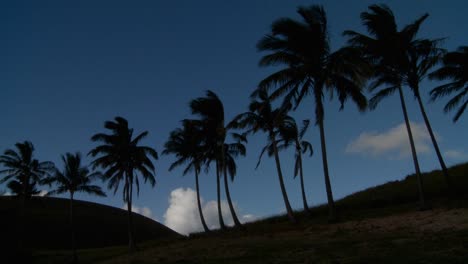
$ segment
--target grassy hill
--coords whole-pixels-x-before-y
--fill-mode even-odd
[[[246,224],[244,230],[231,229],[226,231],[216,231],[208,233],[192,234],[189,238],[172,236],[171,241],[151,240],[140,244],[139,252],[132,256],[127,256],[125,247],[112,247],[82,250],[78,252],[82,263],[228,263],[400,263],[468,263],[468,163],[452,166],[449,171],[455,188],[449,193],[439,170],[424,174],[424,185],[427,197],[433,208],[432,210],[417,211],[417,188],[414,175],[410,175],[399,181],[394,181],[358,192],[336,202],[340,218],[338,223],[328,224],[327,219],[327,208],[323,205],[312,208],[312,215],[307,216],[297,211],[298,223],[294,225],[289,223],[286,216],[274,216],[252,223]],[[64,263],[70,252],[63,250],[39,250],[34,253],[35,263]],[[116,229],[121,228],[124,244],[126,220],[113,220],[115,216],[103,215]],[[95,220],[94,214],[82,208],[84,218],[92,218],[83,225],[94,224]],[[42,214],[38,211],[38,217]]]
[[[69,199],[46,197],[33,197],[26,205],[25,215],[26,222],[24,231],[27,235],[26,245],[34,249],[66,249],[70,248],[69,215]],[[127,211],[121,209],[95,203],[80,201],[74,201],[76,240],[78,248],[91,248],[124,245],[128,242],[127,223]],[[2,196],[0,200],[0,225],[2,229],[2,249],[15,244],[18,219],[17,204],[18,198],[10,196]],[[159,223],[138,214],[134,214],[135,232],[136,241],[140,241],[175,238],[181,235]]]

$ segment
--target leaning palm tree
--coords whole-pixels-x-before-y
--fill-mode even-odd
[[[214,161],[216,165],[217,194],[218,216],[221,229],[226,229],[222,215],[221,200],[220,179],[224,170],[224,158],[225,150],[224,150],[226,135],[228,129],[225,125],[224,110],[222,102],[214,92],[208,90],[205,97],[196,98],[190,102],[191,113],[201,118],[194,121],[199,127],[203,133],[202,141],[206,148],[204,155],[208,164],[212,161]],[[236,226],[240,227],[241,225],[233,209],[231,212]],[[230,208],[233,206],[230,203]]]
[[[279,150],[294,146],[295,150],[295,156],[294,177],[297,177],[299,174],[300,179],[301,191],[303,201],[304,211],[308,214],[310,213],[305,192],[303,172],[303,163],[302,154],[309,153],[309,156],[312,156],[313,152],[312,144],[308,141],[303,138],[309,126],[310,122],[309,120],[303,120],[303,126],[299,129],[294,119],[285,126],[279,131],[280,139],[277,141]]]
[[[98,167],[105,169],[104,175],[104,179],[108,180],[108,189],[114,189],[114,194],[117,192],[120,182],[123,182],[123,201],[127,204],[128,216],[128,226],[129,248],[130,254],[135,250],[136,244],[134,239],[132,206],[133,186],[135,184],[137,195],[139,194],[139,184],[138,173],[142,176],[145,182],[148,181],[153,187],[155,184],[155,168],[150,158],[158,159],[157,152],[151,147],[139,145],[140,141],[148,135],[147,131],[142,132],[137,136],[133,138],[133,129],[128,128],[128,121],[121,117],[115,117],[115,121],[106,121],[104,125],[106,129],[110,130],[111,134],[99,133],[91,137],[92,142],[102,142],[103,144],[96,147],[90,151],[88,155],[96,158],[91,162],[94,169]]]
[[[381,100],[398,91],[402,109],[410,143],[411,150],[418,183],[420,208],[423,209],[427,207],[423,190],[422,178],[418,161],[413,137],[407,112],[402,87],[404,85],[406,74],[409,70],[409,66],[408,53],[418,40],[415,38],[421,25],[428,16],[427,13],[399,31],[397,27],[394,15],[390,8],[385,5],[370,5],[368,11],[361,13],[361,20],[366,27],[370,35],[369,36],[353,31],[346,31],[343,33],[349,37],[349,44],[361,50],[373,65],[375,81],[369,87],[370,91],[374,91],[383,85],[389,85],[377,92],[370,101],[370,106],[373,110]]]
[[[173,154],[178,158],[175,162],[171,164],[169,171],[171,171],[175,168],[184,164],[187,164],[183,172],[185,176],[189,171],[194,171],[195,175],[197,202],[200,219],[205,232],[210,232],[203,215],[200,196],[199,183],[199,175],[203,159],[203,148],[201,140],[202,138],[202,131],[189,120],[183,120],[183,128],[178,128],[171,132],[168,140],[165,144],[165,148],[163,152],[164,155]]]
[[[49,192],[48,195],[67,193],[70,193],[70,216],[71,236],[71,240],[73,263],[77,263],[77,259],[74,224],[74,210],[73,205],[75,193],[82,192],[99,196],[106,196],[99,186],[93,185],[90,183],[95,179],[102,176],[102,174],[98,172],[91,173],[87,167],[81,165],[81,153],[70,154],[72,153],[66,153],[62,158],[64,165],[63,171],[56,169],[54,174],[45,180],[46,183],[51,184],[53,183],[57,185],[56,189]]]
[[[448,188],[451,188],[450,176],[436,139],[431,125],[423,104],[420,91],[420,84],[428,75],[428,71],[432,69],[438,63],[445,52],[445,50],[439,47],[441,40],[439,39],[434,40],[425,39],[414,41],[407,51],[408,61],[408,67],[407,72],[403,75],[405,83],[412,91],[416,99],[432,142]]]
[[[324,95],[327,90],[332,94],[336,93],[341,104],[341,110],[345,102],[349,98],[357,104],[359,110],[363,111],[366,107],[367,101],[361,90],[369,74],[369,68],[357,49],[348,47],[332,52],[330,46],[326,14],[322,6],[315,5],[308,7],[299,7],[297,11],[304,21],[298,21],[288,18],[283,18],[273,22],[270,34],[264,37],[258,42],[257,46],[260,51],[269,51],[260,61],[260,66],[276,66],[281,65],[286,66],[261,81],[257,90],[254,95],[262,90],[276,88],[270,97],[277,98],[284,95],[285,104],[293,101],[297,108],[305,96],[312,95],[315,101],[315,117],[320,133],[323,166],[330,220],[335,221],[336,213],[329,174],[326,147],[324,120]]]
[[[235,226],[240,227],[241,224],[236,214],[232,201],[229,189],[228,182],[228,172],[232,182],[233,181],[237,172],[237,166],[235,160],[239,155],[244,156],[246,155],[246,148],[244,144],[247,142],[245,135],[235,133],[231,133],[232,136],[235,141],[234,143],[225,143],[224,146],[222,158],[225,191],[228,202],[228,204]]]
[[[249,111],[238,115],[230,123],[228,127],[240,129],[247,129],[246,134],[251,133],[256,133],[260,131],[267,133],[268,137],[268,146],[271,146],[272,152],[274,156],[275,160],[278,177],[283,198],[289,220],[294,223],[296,222],[288,197],[284,183],[277,145],[277,139],[280,128],[286,124],[292,118],[287,115],[289,108],[283,107],[274,110],[272,107],[270,98],[265,90],[257,92],[258,99],[251,102],[249,106]],[[258,166],[265,149],[264,149],[260,155],[257,165]]]
[[[447,53],[443,58],[443,66],[429,75],[430,79],[443,80],[449,80],[448,83],[438,86],[431,91],[432,101],[451,94],[455,94],[455,96],[448,101],[443,110],[447,112],[454,110],[458,105],[459,107],[452,121],[456,123],[464,112],[468,104],[467,96],[468,92],[468,46],[461,46],[455,51]]]
[[[20,199],[18,211],[19,215],[18,219],[19,223],[18,238],[18,249],[23,251],[23,246],[25,222],[24,214],[26,202],[31,196],[39,193],[35,186],[42,183],[45,177],[46,177],[51,173],[54,168],[54,164],[48,161],[44,162],[39,161],[33,157],[34,151],[34,145],[29,141],[23,141],[25,142],[15,144],[16,150],[12,149],[8,149],[0,157],[0,164],[3,164],[4,169],[0,171],[0,175],[5,176],[0,180],[0,184],[8,181],[7,186],[11,189],[12,193],[17,194]]]

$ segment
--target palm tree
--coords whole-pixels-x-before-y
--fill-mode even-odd
[[[235,141],[234,143],[224,144],[222,159],[224,178],[224,183],[226,196],[228,201],[228,205],[235,225],[237,228],[242,226],[235,212],[230,193],[228,183],[228,172],[232,182],[234,180],[237,170],[237,166],[235,162],[235,158],[239,156],[239,155],[244,156],[246,155],[246,148],[243,143],[247,142],[245,135],[235,133],[231,134]]]
[[[295,147],[295,158],[294,177],[300,176],[301,193],[303,200],[304,211],[308,214],[310,213],[305,192],[304,184],[303,171],[303,167],[302,154],[306,154],[308,152],[311,157],[314,151],[310,142],[305,140],[304,136],[309,126],[310,122],[309,120],[303,120],[303,126],[299,129],[294,119],[287,123],[289,124],[281,129],[279,134],[281,139],[277,141],[279,143],[278,148],[279,150],[287,148],[291,145]]]
[[[153,187],[155,184],[155,168],[150,158],[158,159],[157,153],[153,148],[139,145],[140,141],[148,135],[147,131],[142,132],[137,136],[133,138],[133,129],[128,128],[128,121],[121,117],[115,117],[115,121],[106,121],[104,127],[112,132],[110,134],[100,133],[95,134],[91,139],[94,142],[102,142],[103,144],[96,147],[90,151],[88,155],[96,158],[92,163],[93,169],[100,167],[107,170],[104,173],[104,179],[108,180],[108,189],[114,189],[114,194],[117,192],[120,182],[123,181],[123,201],[127,203],[128,217],[128,226],[129,248],[130,253],[134,252],[136,243],[134,239],[133,228],[132,206],[133,186],[135,184],[138,196],[139,192],[139,181],[137,172],[142,176],[145,182],[148,181]]]
[[[221,230],[222,229],[226,229],[222,215],[221,202],[221,198],[220,179],[224,170],[224,156],[225,152],[224,148],[227,130],[225,126],[224,109],[222,102],[214,92],[208,90],[205,97],[196,98],[190,102],[191,113],[201,118],[193,121],[201,130],[203,135],[202,141],[206,148],[204,156],[208,165],[209,165],[210,161],[215,161],[216,165],[217,195],[218,215]],[[237,219],[234,211],[231,211],[235,225],[239,227],[240,223]],[[233,206],[230,203],[230,208]]]
[[[373,65],[375,81],[370,85],[369,90],[374,91],[379,87],[383,85],[390,85],[378,91],[370,101],[370,106],[373,110],[381,100],[398,91],[408,134],[418,183],[420,205],[422,210],[427,207],[424,195],[423,188],[422,179],[419,165],[404,98],[402,88],[404,84],[406,74],[409,70],[409,65],[408,54],[411,48],[418,42],[415,38],[420,26],[428,16],[427,14],[423,15],[412,23],[406,26],[400,31],[398,31],[393,13],[389,7],[385,5],[371,5],[368,12],[361,13],[361,19],[364,25],[366,26],[370,36],[365,35],[354,31],[345,31],[344,34],[350,37],[348,41],[350,45],[362,50],[366,57]]]
[[[64,164],[63,172],[56,169],[54,175],[53,175],[44,181],[50,184],[54,183],[59,186],[55,189],[48,193],[47,195],[60,194],[68,192],[70,195],[70,215],[71,237],[73,257],[73,263],[77,262],[75,235],[74,224],[74,210],[73,208],[74,194],[78,192],[82,192],[99,196],[106,196],[99,186],[91,185],[91,181],[98,177],[102,177],[102,174],[97,172],[91,173],[88,168],[81,165],[81,153],[70,154],[72,153],[65,153],[67,154],[61,158]]]
[[[288,18],[284,18],[274,21],[271,27],[271,33],[260,40],[257,45],[259,50],[271,52],[260,59],[260,66],[271,66],[284,65],[284,68],[272,74],[261,81],[257,90],[254,95],[262,90],[268,90],[276,86],[275,91],[270,95],[274,99],[284,95],[285,104],[293,101],[297,107],[305,96],[312,94],[315,101],[315,117],[320,133],[323,166],[329,210],[329,219],[333,222],[336,218],[336,214],[328,167],[324,123],[324,111],[323,98],[326,89],[332,94],[336,93],[343,109],[345,101],[349,98],[357,104],[358,108],[362,111],[366,108],[367,102],[361,91],[369,74],[369,68],[357,49],[346,47],[331,53],[328,31],[326,14],[322,6],[315,5],[308,7],[299,7],[297,11],[304,21],[298,21]]]
[[[280,128],[286,124],[291,117],[287,116],[288,109],[284,107],[276,109],[272,109],[270,98],[265,90],[257,92],[258,99],[251,102],[249,106],[249,111],[238,115],[227,127],[242,129],[246,128],[248,129],[246,133],[254,133],[262,131],[268,134],[268,146],[271,146],[275,159],[278,176],[281,190],[287,213],[289,220],[294,223],[296,222],[287,194],[283,178],[277,145],[277,138]],[[258,166],[265,149],[260,154]]]
[[[188,163],[183,172],[184,176],[190,171],[194,170],[195,176],[198,209],[202,225],[206,233],[210,231],[207,225],[202,211],[199,186],[199,175],[203,159],[203,146],[201,145],[202,133],[194,123],[184,119],[183,124],[183,128],[178,128],[171,132],[168,140],[165,144],[165,148],[163,152],[164,155],[173,154],[178,158],[175,162],[171,164],[169,171],[171,171],[175,168],[184,164]]]
[[[20,199],[19,210],[18,250],[23,250],[23,246],[25,222],[24,212],[27,199],[40,192],[36,189],[37,184],[42,184],[44,178],[48,176],[50,172],[54,169],[54,165],[51,161],[41,162],[33,158],[34,150],[34,145],[29,141],[25,141],[21,143],[19,142],[15,144],[16,150],[12,149],[5,150],[3,155],[0,156],[0,162],[4,167],[4,169],[0,171],[0,175],[5,175],[0,181],[0,184],[9,181],[7,185],[13,193],[17,194]]]
[[[460,105],[452,121],[456,122],[464,112],[468,104],[467,96],[468,92],[468,46],[461,46],[455,51],[447,53],[443,58],[443,65],[444,66],[430,74],[430,79],[443,80],[450,80],[450,82],[435,88],[431,91],[432,101],[451,94],[455,94],[455,96],[448,101],[444,108],[445,113],[451,111]]]
[[[423,104],[422,101],[419,89],[420,82],[426,78],[429,70],[433,68],[438,63],[445,52],[445,50],[439,47],[440,39],[432,40],[425,39],[413,42],[408,51],[408,70],[404,75],[405,82],[412,91],[417,101],[427,129],[429,133],[432,142],[448,188],[451,188],[450,177],[445,163],[441,153],[431,125]]]

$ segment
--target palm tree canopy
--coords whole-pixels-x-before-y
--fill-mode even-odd
[[[378,91],[369,102],[371,108],[375,108],[382,99],[394,93],[402,84],[409,84],[411,88],[415,87],[414,83],[419,81],[424,78],[429,68],[434,66],[437,63],[439,51],[436,46],[441,40],[425,40],[415,39],[421,25],[429,15],[425,14],[399,31],[396,22],[395,17],[392,11],[388,6],[382,4],[369,6],[369,11],[361,12],[361,19],[363,24],[367,29],[369,36],[350,30],[344,32],[343,34],[349,37],[348,42],[352,47],[359,49],[366,59],[373,67],[373,74],[374,80],[369,86],[369,90],[373,91],[384,84],[389,86]],[[416,93],[419,91],[412,91]]]
[[[432,101],[444,96],[452,94],[456,94],[444,107],[445,112],[451,111],[459,105],[460,105],[453,119],[454,123],[458,120],[465,110],[468,103],[467,97],[468,91],[468,46],[461,46],[455,51],[447,53],[443,58],[443,66],[429,75],[430,79],[445,80],[449,80],[449,82],[434,88],[431,92]]]
[[[25,142],[15,144],[16,150],[12,149],[7,149],[0,157],[0,164],[3,164],[4,169],[0,170],[0,174],[5,176],[0,180],[0,184],[12,180],[8,185],[15,194],[29,196],[38,193],[35,187],[37,184],[41,184],[43,180],[54,168],[54,164],[48,161],[44,162],[40,162],[36,159],[33,158],[34,146],[30,141],[23,141]]]
[[[320,122],[323,118],[322,98],[326,88],[330,93],[331,98],[336,93],[341,104],[341,110],[346,100],[350,98],[357,103],[359,110],[365,110],[367,102],[365,97],[361,92],[361,88],[365,83],[370,70],[366,62],[362,57],[358,49],[346,47],[331,53],[330,48],[326,14],[322,6],[315,5],[308,7],[299,7],[297,11],[303,20],[299,21],[288,18],[283,18],[274,22],[271,27],[271,33],[260,40],[257,45],[258,50],[271,52],[260,59],[260,66],[270,66],[285,65],[286,67],[272,74],[261,81],[258,88],[252,95],[256,97],[261,90],[268,90],[274,87],[278,88],[271,94],[272,100],[284,95],[285,103],[294,102],[297,108],[305,95],[313,94],[316,100],[316,121]]]
[[[67,153],[64,155],[62,155],[62,159],[64,166],[62,171],[55,169],[54,175],[46,179],[45,182],[50,184],[54,183],[58,185],[56,189],[48,193],[49,195],[56,194],[61,194],[66,192],[70,192],[72,194],[76,192],[84,192],[92,194],[99,196],[106,196],[99,186],[93,185],[90,183],[94,180],[98,178],[102,178],[102,174],[98,172],[90,173],[89,169],[81,165],[82,161],[81,154],[77,152],[76,154]]]
[[[94,135],[91,139],[94,142],[102,142],[103,144],[98,146],[88,153],[93,157],[98,157],[91,163],[94,168],[100,167],[105,169],[104,176],[108,181],[108,189],[114,189],[114,193],[117,191],[120,181],[124,180],[135,172],[139,173],[144,179],[154,186],[156,182],[154,174],[155,168],[150,158],[158,159],[158,154],[153,148],[145,146],[139,146],[140,141],[148,135],[147,131],[142,132],[133,139],[133,129],[129,129],[127,120],[121,117],[116,117],[115,121],[106,121],[104,127],[110,131],[110,134],[99,133]],[[138,195],[139,191],[139,181],[137,175],[127,179],[129,184],[135,183]],[[126,202],[128,198],[125,194],[128,187],[126,183],[124,186],[124,201]]]

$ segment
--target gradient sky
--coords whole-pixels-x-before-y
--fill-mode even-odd
[[[147,130],[151,133],[143,142],[161,153],[170,131],[177,127],[181,119],[190,118],[188,102],[211,89],[223,100],[227,120],[247,109],[250,94],[258,82],[275,69],[258,67],[260,54],[255,47],[258,40],[267,33],[272,22],[281,17],[297,17],[296,6],[322,3],[327,13],[332,46],[335,50],[345,42],[340,33],[347,29],[365,32],[358,17],[373,1],[182,1],[0,1],[0,92],[1,103],[0,152],[12,147],[17,141],[30,140],[35,144],[37,159],[54,161],[61,169],[60,154],[79,151],[85,154],[94,146],[90,140],[91,135],[103,131],[103,122],[119,115],[125,117],[137,133]],[[331,179],[335,199],[367,187],[402,178],[414,171],[402,125],[403,118],[398,98],[394,95],[380,105],[376,111],[361,114],[349,103],[341,113],[336,100],[325,103],[325,122]],[[276,214],[284,210],[273,159],[264,159],[258,170],[254,170],[260,150],[265,142],[265,136],[260,134],[249,138],[247,157],[238,159],[238,173],[231,187],[231,194],[242,215],[250,214],[259,217]],[[420,30],[420,37],[446,37],[444,47],[450,50],[467,43],[467,1],[384,1],[395,13],[399,26],[406,25],[427,11],[430,15]],[[182,169],[167,172],[173,156],[161,156],[156,163],[157,186],[153,189],[145,185],[133,204],[150,209],[154,218],[163,223],[171,192],[179,188],[194,188],[193,175],[181,176]],[[468,148],[466,137],[468,130],[466,112],[456,125],[451,122],[452,114],[444,115],[442,110],[444,102],[425,104],[448,166],[468,160]],[[304,161],[305,180],[309,202],[315,205],[326,201],[317,127],[311,127],[307,135],[317,153]],[[406,92],[410,118],[415,127],[422,171],[437,169],[438,163],[427,136],[413,96]],[[281,156],[287,188],[293,208],[301,209],[299,181],[293,179],[292,152],[283,152]],[[201,192],[206,202],[216,199],[214,169],[213,168],[208,174],[201,176]],[[95,198],[82,194],[79,198],[119,207],[123,206],[121,191],[114,196],[110,190],[108,198]],[[308,98],[293,116],[300,120],[313,117],[313,100]],[[422,86],[424,102],[428,102],[427,92],[438,83],[425,81]]]

